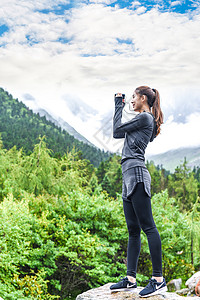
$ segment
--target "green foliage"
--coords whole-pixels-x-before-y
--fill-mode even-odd
[[[28,201],[24,199],[19,202],[13,199],[12,195],[9,195],[0,205],[0,232],[1,238],[0,242],[1,252],[0,259],[1,287],[0,295],[6,299],[54,299],[58,298],[48,293],[48,280],[45,279],[47,273],[41,268],[39,272],[31,276],[32,259],[35,258],[35,250],[33,247],[33,242],[36,236],[40,235],[34,232],[33,225],[37,221],[34,216],[29,212]],[[44,252],[42,257],[45,257]]]
[[[53,278],[60,279],[63,283],[61,291],[62,295],[65,295],[66,291],[71,292],[81,286],[86,286],[93,287],[114,279],[112,273],[124,271],[124,265],[118,264],[110,268],[113,256],[117,255],[117,261],[123,252],[118,242],[123,236],[127,235],[123,215],[119,213],[122,211],[122,204],[112,201],[103,193],[98,196],[87,196],[77,192],[74,192],[62,199],[54,198],[48,198],[48,205],[45,197],[33,198],[30,204],[31,212],[44,222],[47,231],[46,236],[54,242],[55,247],[59,248],[59,252],[57,256],[56,262],[58,269]],[[46,225],[49,221],[50,225]]]
[[[151,191],[152,195],[153,195],[162,191],[167,188],[168,176],[169,175],[167,171],[161,167],[157,166],[157,168],[152,161],[150,162],[147,161],[146,166],[151,176]]]
[[[7,151],[1,149],[0,164],[0,200],[9,193],[13,193],[14,196],[20,198],[23,191],[36,194],[36,196],[42,193],[46,193],[60,196],[74,190],[81,190],[84,188],[85,192],[91,191],[92,188],[90,180],[94,172],[94,166],[87,160],[78,158],[77,153],[73,150],[59,160],[51,156],[51,152],[47,147],[43,137],[35,147],[33,151],[30,155],[26,155],[22,150],[18,150],[14,147]]]
[[[62,295],[62,299],[79,287],[93,287],[106,282],[114,280],[114,274],[124,272],[125,270],[125,265],[119,263],[120,255],[124,254],[118,241],[123,240],[126,235],[124,219],[121,213],[123,204],[111,201],[104,193],[97,197],[84,196],[82,193],[72,192],[70,195],[60,198],[52,196],[41,196],[37,197],[26,194],[21,201],[14,201],[12,196],[5,198],[0,207],[1,211],[1,247],[2,251],[1,258],[1,281],[4,282],[7,288],[4,287],[4,297],[15,289],[20,291],[26,297],[30,296],[36,299],[55,299],[47,296],[47,283],[50,291]],[[115,257],[116,265],[112,265],[113,256]],[[107,237],[109,233],[109,240]]]
[[[178,201],[179,206],[182,211],[185,210],[190,210],[196,201],[198,194],[198,184],[197,179],[194,178],[194,175],[192,171],[187,166],[187,161],[185,160],[182,165],[178,166],[175,170],[174,174],[170,175],[169,177],[169,181],[168,185],[169,191],[172,196],[175,196]]]
[[[200,225],[199,217],[200,203],[200,199],[198,196],[197,199],[192,209],[188,212],[187,213],[187,217],[189,224],[190,231],[189,234],[190,246],[190,250],[191,264],[198,268],[200,267],[199,251],[200,249],[200,237],[199,233]]]
[[[74,149],[62,156],[54,157],[49,149],[43,136],[28,156],[22,149],[18,150],[14,147],[8,150],[3,149],[0,141],[0,250],[0,294],[5,300],[26,299],[68,299],[85,290],[110,282],[115,282],[121,275],[126,273],[126,256],[128,236],[123,210],[121,191],[120,157],[116,155],[96,168],[86,159],[82,159],[80,153]],[[163,253],[163,271],[167,281],[174,278],[180,277],[185,281],[199,266],[200,257],[199,218],[199,199],[196,192],[196,179],[192,181],[195,176],[195,171],[191,172],[186,165],[177,168],[176,174],[166,175],[163,169],[157,168],[150,163],[148,166],[157,191],[152,198],[152,203],[154,218],[161,236]],[[146,237],[143,232],[141,239],[143,243],[139,260],[137,281],[142,284],[151,274],[152,270],[150,256]],[[169,184],[169,196],[167,190],[157,193]],[[173,189],[175,197],[170,197]]]
[[[62,295],[62,300],[75,290],[95,286],[114,279],[114,274],[124,272],[126,266],[118,261],[124,254],[125,249],[118,243],[122,236],[127,236],[125,228],[125,221],[122,214],[122,203],[111,200],[98,183],[94,168],[87,160],[80,159],[75,150],[59,159],[52,157],[43,137],[30,155],[26,155],[22,150],[18,150],[14,147],[7,151],[1,148],[1,162],[0,167],[1,175],[1,231],[2,239],[1,246],[2,250],[1,265],[1,281],[7,285],[2,288],[4,298],[10,299],[8,295],[12,295],[11,299],[34,297],[28,285],[35,285],[35,294],[38,290],[38,300],[47,295]],[[110,268],[110,264],[114,255],[117,264]],[[109,231],[109,241],[107,237]],[[39,278],[43,280],[42,284]]]
[[[1,258],[0,262],[2,291],[0,295],[7,299],[30,299],[27,297],[38,299],[54,299],[56,294],[64,299],[75,291],[80,291],[114,281],[122,274],[126,273],[126,251],[128,236],[125,221],[123,214],[122,199],[112,200],[103,192],[97,196],[91,196],[74,190],[67,195],[60,197],[46,194],[37,196],[25,192],[21,200],[14,199],[11,195],[4,199],[0,206],[1,220],[0,224],[1,244]],[[169,280],[178,276],[185,281],[194,269],[190,261],[191,255],[191,230],[195,231],[191,224],[191,215],[181,213],[173,198],[168,197],[167,190],[156,195],[152,199],[154,217],[162,239],[164,276]],[[138,269],[143,273],[138,275],[138,282],[143,282],[151,273],[151,264],[146,236],[142,233],[142,250]],[[196,222],[196,229],[200,227],[198,215],[194,209],[192,220]],[[200,261],[199,251],[195,248],[194,257],[195,261]],[[194,247],[199,246],[194,240]]]
[[[38,274],[34,275],[27,275],[23,278],[19,278],[19,275],[15,274],[14,276],[13,283],[19,291],[22,291],[26,298],[33,299],[39,299],[37,300],[47,299],[51,300],[60,298],[59,296],[55,296],[48,293],[48,281],[43,278],[45,274],[43,271],[39,271]]]
[[[114,154],[109,160],[100,164],[96,172],[97,177],[99,182],[104,190],[107,191],[108,195],[112,197],[116,198],[118,193],[121,193],[122,180],[121,165],[120,163],[121,159],[119,155]]]
[[[180,212],[179,207],[176,203],[176,200],[173,198],[169,198],[167,191],[161,193],[154,196],[152,200],[152,204],[154,217],[158,230],[160,234],[162,243],[163,263],[163,268],[164,276],[169,280],[176,278],[177,274],[184,280],[187,280],[194,270],[194,268],[190,261],[190,225],[187,214]],[[198,258],[199,260],[200,255],[196,253]],[[200,227],[200,221],[199,224]]]

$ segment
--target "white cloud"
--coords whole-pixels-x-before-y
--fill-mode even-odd
[[[172,8],[174,6],[181,5],[182,3],[182,1],[175,1],[171,2],[171,4]]]
[[[140,6],[142,4],[138,1],[134,1],[133,3],[132,1],[131,8],[135,9],[133,8]]]
[[[43,43],[51,41],[55,41],[61,37],[65,35],[65,31],[67,31],[67,25],[63,17],[58,17],[51,13],[47,14],[41,13],[37,11],[33,11],[33,7],[26,7],[19,5],[19,7],[16,6],[11,12],[8,17],[6,13],[6,6],[0,16],[1,22],[5,21],[6,25],[10,27],[10,31],[6,32],[0,39],[0,44],[6,45],[11,44],[30,44],[28,39],[32,40],[32,43]],[[4,20],[4,15],[6,15],[6,20]]]
[[[109,5],[110,4],[117,2],[116,0],[89,0],[90,3],[103,4]]]
[[[146,7],[142,6],[138,8],[137,7],[136,12],[138,15],[144,13],[146,11]]]

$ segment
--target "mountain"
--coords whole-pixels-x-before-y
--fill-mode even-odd
[[[5,149],[9,149],[15,146],[19,149],[23,147],[24,151],[28,153],[33,150],[34,146],[38,141],[39,136],[45,136],[48,147],[53,151],[53,155],[60,156],[72,150],[74,147],[79,156],[88,160],[97,167],[101,162],[109,158],[112,153],[103,151],[96,147],[88,143],[78,140],[72,135],[71,135],[64,129],[59,126],[59,123],[55,124],[44,116],[40,117],[39,113],[36,114],[23,103],[14,98],[6,91],[0,88],[0,132]]]
[[[46,110],[37,108],[39,109],[33,109],[34,114],[35,113],[37,113],[42,117],[44,117],[45,116],[47,120],[52,122],[53,123],[57,126],[62,128],[62,129],[67,131],[69,134],[73,136],[80,141],[81,141],[95,147],[96,146],[89,141],[83,136],[74,129],[74,128],[61,118],[60,117],[57,119],[53,118]]]
[[[36,113],[39,113],[40,116],[44,116],[58,126],[65,130],[79,140],[90,145],[95,146],[98,148],[104,149],[104,151],[108,151],[113,152],[112,150],[105,147],[100,143],[96,137],[96,132],[99,136],[100,121],[102,118],[101,114],[94,108],[90,105],[79,98],[69,94],[63,94],[56,110],[52,105],[53,104],[45,103],[41,104],[40,100],[38,100],[34,95],[27,93],[23,93],[21,97],[22,102]],[[102,137],[99,139],[102,140]]]
[[[177,166],[181,164],[184,160],[186,158],[187,163],[188,161],[188,166],[192,168],[195,166],[200,166],[200,147],[190,147],[186,148],[181,148],[173,150],[168,151],[164,153],[155,155],[149,155],[145,158],[149,161],[153,161],[155,165],[162,165],[165,169],[170,171],[173,172]]]

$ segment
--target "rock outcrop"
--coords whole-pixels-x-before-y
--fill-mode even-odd
[[[180,278],[176,279],[174,279],[167,283],[168,290],[171,291],[176,291],[181,289],[182,279]]]
[[[112,283],[109,283],[97,288],[91,289],[81,294],[76,297],[76,300],[137,300],[141,299],[138,294],[141,289],[143,289],[143,287],[138,287],[137,292],[130,291],[111,292],[109,288]],[[167,292],[163,294],[150,297],[146,298],[149,300],[195,300],[195,299],[199,300],[199,297],[195,296],[189,297],[183,297],[176,294],[176,293]]]
[[[197,272],[191,277],[186,281],[185,285],[188,286],[189,292],[189,294],[193,293],[195,290],[195,288],[200,279],[200,271],[198,272]]]

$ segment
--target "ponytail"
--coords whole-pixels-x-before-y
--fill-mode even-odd
[[[147,101],[150,108],[152,107],[152,113],[154,116],[157,127],[156,137],[160,132],[162,130],[160,129],[161,125],[163,122],[163,114],[161,110],[160,103],[160,97],[159,92],[155,89],[151,89],[150,87],[146,86],[141,86],[137,88],[136,88],[135,92],[140,94],[141,95],[146,95],[147,97]]]
[[[155,99],[153,103],[152,110],[153,115],[154,115],[157,126],[157,132],[156,136],[160,133],[160,129],[161,125],[163,122],[163,114],[160,107],[160,97],[159,92],[155,89],[151,89],[154,91],[155,95]]]

